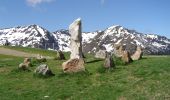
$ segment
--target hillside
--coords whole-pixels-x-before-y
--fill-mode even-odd
[[[98,51],[100,49],[105,49],[110,52],[110,51],[114,51],[113,46],[115,44],[122,43],[120,44],[126,45],[126,50],[130,51],[132,53],[134,52],[137,45],[141,46],[144,50],[144,54],[157,54],[155,55],[162,54],[170,54],[170,39],[167,38],[163,36],[161,36],[154,34],[146,34],[138,32],[137,31],[128,29],[118,25],[114,25],[102,31],[90,32],[83,32],[82,36],[83,40],[83,51],[86,53],[94,53]],[[49,31],[37,25],[30,25],[28,26],[23,26],[5,29],[1,29],[0,32],[0,45],[4,45],[7,40],[11,45],[16,46],[31,47],[35,48],[52,49],[66,51],[70,51],[69,45],[70,41],[70,36],[68,30],[64,30],[64,29],[53,32],[49,32]]]
[[[33,60],[33,67],[31,67],[31,71],[21,71],[17,70],[18,64],[23,61],[23,57],[17,57],[2,55],[0,55],[0,96],[1,100],[11,100],[11,98],[14,100],[36,100],[34,99],[41,100],[75,100],[105,100],[103,99],[112,100],[168,100],[170,93],[169,87],[170,88],[169,82],[170,84],[170,67],[169,56],[163,56],[151,57],[147,56],[140,60],[141,61],[136,61],[130,64],[125,66],[120,64],[116,64],[116,69],[108,71],[102,70],[103,60],[96,59],[91,55],[86,55],[85,61],[87,62],[85,66],[87,70],[87,73],[67,74],[63,74],[62,71],[61,65],[63,61],[57,61],[52,59],[48,59],[47,63],[52,70],[55,74],[55,76],[47,78],[35,77],[33,75],[34,69],[40,64]],[[53,51],[50,51],[38,49],[31,49],[25,48],[9,47],[15,50],[20,50],[28,52],[38,52],[45,55],[50,56],[55,56]],[[68,53],[66,58],[68,59]]]

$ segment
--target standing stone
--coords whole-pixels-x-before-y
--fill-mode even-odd
[[[132,60],[128,51],[123,51],[123,54],[121,58],[124,63],[127,64],[131,62],[132,62]]]
[[[114,68],[115,66],[112,56],[109,54],[107,54],[104,64],[104,68]]]
[[[34,72],[35,72],[35,74],[46,76],[53,76],[54,75],[47,65],[45,64],[43,64],[41,65],[36,68]]]
[[[137,46],[136,52],[131,56],[132,60],[137,60],[141,59],[143,54],[142,50],[140,46]]]
[[[58,51],[57,52],[56,59],[59,60],[65,60],[65,58],[64,53],[60,50]]]
[[[70,73],[74,72],[85,71],[83,56],[82,49],[82,39],[81,24],[81,20],[80,18],[76,20],[69,26],[69,33],[71,34],[71,38],[69,39],[71,39],[70,46],[71,52],[70,59],[62,64],[63,70],[66,73]]]
[[[99,58],[104,59],[106,58],[107,51],[105,50],[99,50],[97,53],[96,51],[95,58]]]
[[[82,36],[81,23],[81,19],[79,18],[73,22],[69,27],[69,33],[71,34],[71,38],[69,39],[71,39],[70,46],[71,52],[70,59],[78,58],[82,58],[82,54],[83,56],[82,51]]]

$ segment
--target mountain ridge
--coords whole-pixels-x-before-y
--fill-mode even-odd
[[[143,49],[144,47],[144,53],[147,54],[170,54],[170,41],[167,37],[154,34],[146,34],[138,32],[135,30],[131,30],[123,27],[119,25],[114,25],[110,27],[109,27],[104,30],[98,30],[94,32],[83,32],[82,35],[83,51],[87,53],[94,53],[101,49],[105,49],[110,52],[114,51],[114,47],[113,49],[114,44],[119,44],[126,45],[126,49],[131,52],[133,53],[137,45],[142,47]],[[69,47],[70,39],[69,31],[64,29],[58,30],[54,32],[51,32],[44,28],[38,25],[32,24],[33,25],[21,26],[10,28],[0,29],[0,45],[3,45],[6,41],[7,40],[9,41],[11,45],[15,45],[32,47],[39,48],[52,49],[66,51],[70,51]]]

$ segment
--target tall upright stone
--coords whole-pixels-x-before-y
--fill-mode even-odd
[[[79,58],[83,58],[82,47],[82,36],[81,23],[81,19],[79,18],[73,22],[69,27],[69,32],[71,35],[71,39],[70,46],[71,52],[70,59]]]
[[[70,46],[71,52],[70,59],[62,64],[62,66],[64,73],[72,73],[76,72],[85,71],[83,56],[82,49],[82,39],[81,24],[81,20],[80,18],[76,20],[69,26],[69,32],[71,35],[71,39]]]

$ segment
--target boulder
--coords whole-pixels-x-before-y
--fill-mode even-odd
[[[143,54],[142,50],[140,46],[138,46],[135,53],[131,56],[132,60],[137,60],[141,59]]]
[[[114,47],[114,54],[115,56],[120,58],[120,56],[121,58],[125,49],[125,46],[124,46],[120,44],[115,44]]]
[[[81,57],[80,59],[76,58],[75,59],[71,59],[63,63],[62,66],[64,73],[71,73],[85,71],[84,62],[84,61]]]
[[[127,64],[131,62],[132,62],[132,60],[128,51],[123,51],[122,57],[121,58],[124,63]]]
[[[36,68],[34,72],[35,72],[35,74],[46,76],[53,76],[54,75],[47,65],[45,64],[41,64],[43,65],[40,65]]]
[[[65,60],[65,58],[64,53],[60,50],[58,51],[57,52],[56,59],[59,60]]]
[[[105,59],[106,57],[106,55],[107,51],[105,50],[99,50],[97,53],[96,51],[95,58]]]
[[[114,68],[115,66],[112,56],[109,54],[107,54],[104,64],[104,68]]]

